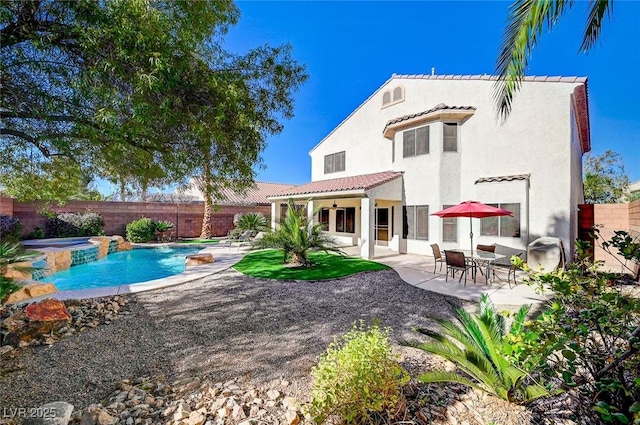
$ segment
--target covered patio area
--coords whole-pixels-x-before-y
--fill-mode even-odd
[[[356,248],[360,257],[367,259],[375,258],[375,246],[385,247],[396,253],[406,253],[406,240],[402,238],[403,208],[403,172],[388,171],[379,173],[317,181],[290,188],[279,194],[267,198],[271,201],[271,210],[272,228],[277,228],[279,222],[286,212],[288,199],[292,199],[302,207],[306,207],[309,218],[317,223],[323,223],[324,231],[333,236],[341,245]]]

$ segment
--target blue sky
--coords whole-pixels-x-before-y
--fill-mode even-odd
[[[225,37],[225,47],[240,54],[263,44],[277,45],[291,42],[294,57],[308,68],[309,80],[295,95],[295,118],[284,122],[284,132],[268,139],[268,146],[263,155],[268,169],[259,171],[258,181],[301,183],[310,181],[310,150],[393,74],[428,74],[434,66],[437,74],[492,74],[510,2],[459,1],[437,2],[371,2],[239,1],[238,5],[242,14],[239,22]],[[589,101],[591,121],[592,153],[599,154],[609,149],[622,154],[627,175],[633,181],[640,180],[640,28],[640,1],[616,1],[611,21],[606,21],[599,43],[587,54],[578,54],[586,12],[586,2],[580,2],[560,21],[552,32],[545,32],[533,53],[527,75],[587,76],[589,80]]]

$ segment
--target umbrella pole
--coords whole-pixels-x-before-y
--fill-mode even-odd
[[[472,222],[472,218],[471,214],[469,215],[470,221],[470,231],[471,249],[471,253],[473,256],[473,235]]]

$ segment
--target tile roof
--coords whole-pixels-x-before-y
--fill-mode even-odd
[[[483,80],[494,81],[498,80],[498,76],[485,74],[469,75],[457,75],[453,74],[445,75],[415,74],[393,74],[391,78],[404,79],[414,79],[437,80]],[[549,82],[582,83],[588,81],[586,77],[569,76],[565,77],[561,76],[525,76],[522,81]]]
[[[339,178],[312,182],[285,190],[273,196],[282,197],[297,195],[345,191],[360,190],[368,190],[393,180],[403,175],[402,172],[387,171],[383,172],[362,175]]]
[[[412,114],[406,115],[396,118],[389,120],[385,126],[385,129],[391,125],[425,115],[442,110],[476,110],[476,107],[470,106],[449,106],[441,103],[428,110]]]
[[[279,183],[257,182],[253,188],[248,188],[245,194],[236,192],[228,188],[223,190],[223,197],[219,199],[216,199],[216,203],[223,205],[252,205],[259,204],[270,205],[270,201],[266,198],[296,186],[295,185]]]
[[[497,176],[491,177],[486,177],[480,178],[475,181],[475,184],[481,183],[492,182],[499,182],[519,180],[528,180],[531,174],[520,174],[518,175]]]

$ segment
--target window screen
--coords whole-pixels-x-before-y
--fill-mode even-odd
[[[385,105],[391,102],[391,94],[388,90],[387,92],[384,92],[383,97],[383,105]]]
[[[410,157],[415,156],[415,130],[411,130],[403,132],[403,157]]]
[[[324,166],[324,170],[325,174],[336,172],[345,171],[345,159],[346,151],[325,155]]]
[[[416,155],[427,154],[429,153],[429,127],[427,126],[416,129]]]
[[[403,132],[403,157],[410,157],[429,153],[429,126],[425,126]]]
[[[397,101],[402,99],[403,98],[402,94],[403,94],[402,88],[400,87],[396,87],[393,92],[393,101]]]
[[[511,237],[520,238],[520,203],[494,203],[489,205],[507,210],[513,213],[513,217],[508,216],[490,217],[481,219],[481,236]]]

